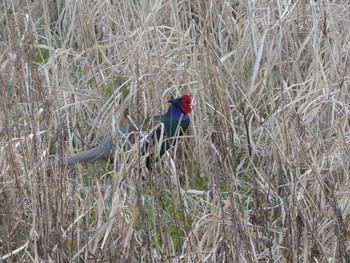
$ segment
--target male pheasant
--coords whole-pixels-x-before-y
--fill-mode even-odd
[[[190,121],[188,114],[192,112],[191,105],[191,98],[187,94],[180,97],[169,101],[170,105],[168,111],[163,115],[158,115],[153,117],[154,123],[162,123],[156,130],[154,135],[159,142],[162,138],[162,144],[159,153],[159,158],[176,142],[175,137],[184,133],[188,128]],[[115,143],[112,136],[108,136],[103,140],[94,148],[68,157],[67,160],[67,165],[73,165],[79,163],[93,160],[108,159],[114,152]],[[131,139],[128,132],[136,129],[129,127],[122,127],[118,132],[115,138],[120,138],[122,135],[122,141]],[[148,147],[148,143],[146,143],[144,149]]]

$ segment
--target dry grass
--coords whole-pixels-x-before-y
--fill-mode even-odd
[[[350,8],[348,0],[292,1],[200,1],[103,1],[27,1],[5,0],[0,3],[0,87],[1,91],[0,120],[0,170],[0,258],[9,262],[288,262],[350,262],[350,129],[349,125],[350,103]],[[117,154],[114,163],[90,163],[67,169],[61,160],[64,156],[97,143],[100,138],[123,125],[126,112],[139,124],[144,117],[163,113],[167,107],[166,100],[184,93],[190,94],[196,102],[189,135],[149,173],[135,148],[129,152]],[[53,154],[57,156],[54,163],[48,157]]]

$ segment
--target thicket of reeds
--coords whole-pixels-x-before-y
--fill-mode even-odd
[[[71,1],[5,0],[0,3],[0,171],[0,260],[6,262],[350,262],[350,54],[350,6],[348,0],[212,1],[190,0],[176,1],[146,0],[138,1]],[[139,125],[147,117],[164,113],[168,106],[167,100],[187,93],[195,100],[190,127],[185,136],[149,171],[136,145],[127,152],[120,148],[110,162],[90,162],[67,168],[63,162],[67,155],[94,147],[104,136],[114,133],[131,118]]]

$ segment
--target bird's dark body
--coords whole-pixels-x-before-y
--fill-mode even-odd
[[[156,124],[163,123],[156,130],[154,134],[155,141],[161,141],[162,143],[159,153],[160,158],[176,141],[176,137],[183,134],[188,128],[190,121],[188,114],[191,110],[190,106],[191,102],[191,98],[184,94],[182,97],[174,99],[170,101],[171,104],[166,114],[153,117],[153,122]],[[68,157],[67,160],[67,165],[72,165],[83,162],[94,160],[108,159],[114,152],[115,141],[120,141],[130,140],[132,135],[128,133],[133,129],[126,127],[124,127],[119,130],[115,140],[113,136],[108,136],[103,140],[94,148]],[[148,149],[148,143],[143,148]],[[153,139],[152,137],[147,139]]]

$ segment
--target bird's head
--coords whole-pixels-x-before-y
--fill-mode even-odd
[[[192,112],[191,103],[192,101],[190,96],[185,94],[182,97],[176,98],[172,100],[169,101],[174,107],[179,108],[181,109],[182,113],[187,114],[191,113]]]

